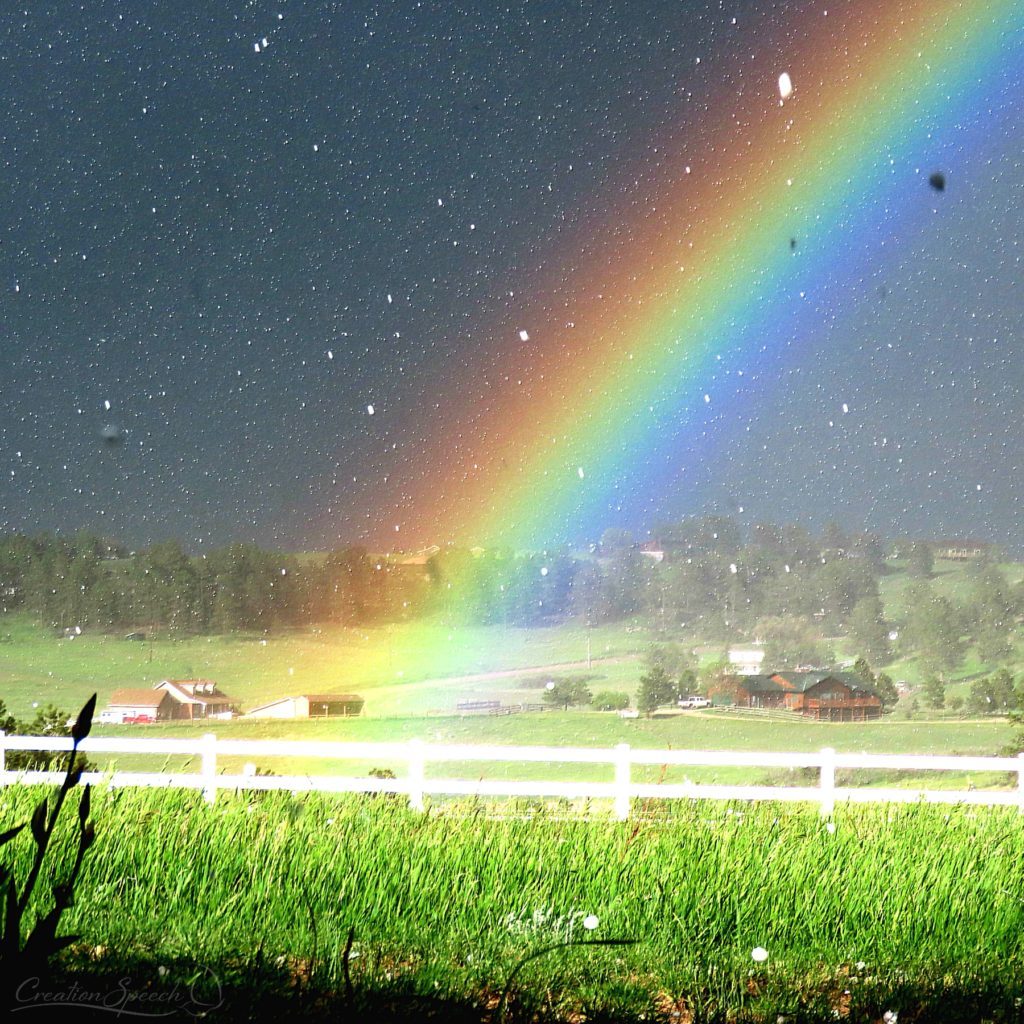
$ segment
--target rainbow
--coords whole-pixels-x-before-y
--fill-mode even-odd
[[[473,363],[453,393],[490,395],[452,423],[450,412],[437,418],[419,470],[403,481],[393,505],[399,540],[536,549],[597,534],[607,526],[651,521],[697,478],[715,443],[743,427],[743,410],[764,397],[787,358],[827,333],[829,322],[864,299],[864,284],[903,242],[924,230],[942,198],[928,187],[928,175],[957,151],[956,173],[962,182],[995,143],[994,123],[1017,85],[1015,68],[1024,49],[1024,5],[1015,0],[868,0],[807,8],[779,30],[771,55],[722,78],[744,86],[722,91],[706,116],[689,119],[660,147],[659,164],[629,168],[640,184],[620,197],[601,222],[576,234],[560,267],[517,323],[495,325],[502,346]],[[782,102],[775,83],[783,70],[792,75],[794,94]]]

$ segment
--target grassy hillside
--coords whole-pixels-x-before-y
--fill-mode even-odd
[[[935,591],[958,604],[966,603],[971,598],[971,567],[969,563],[937,559],[929,582]],[[880,589],[887,616],[897,621],[905,617],[907,611],[906,592],[917,580],[908,575],[898,560],[892,563],[894,572],[882,578]],[[1024,579],[1024,563],[1009,562],[997,565],[1011,586],[1019,585]]]
[[[69,641],[31,624],[24,616],[5,615],[0,618],[0,697],[16,716],[30,719],[34,704],[52,703],[71,711],[97,690],[101,707],[117,687],[147,687],[164,678],[210,678],[248,709],[280,696],[303,692],[360,692],[367,700],[365,715],[371,718],[451,713],[459,700],[490,698],[510,702],[538,700],[547,675],[590,674],[592,690],[615,689],[635,694],[645,650],[661,638],[701,645],[704,660],[719,656],[724,645],[715,638],[667,637],[640,625],[620,623],[588,630],[575,623],[545,628],[453,627],[426,621],[357,629],[317,628],[267,636],[151,637],[140,643],[89,631]],[[959,604],[967,599],[971,583],[967,565],[939,560],[932,581],[934,588]],[[887,619],[898,625],[905,615],[910,577],[895,563],[895,571],[882,578],[881,591]],[[970,679],[991,670],[972,649],[952,678],[946,696],[966,695]],[[915,657],[898,659],[885,669],[896,678],[917,685],[924,675]],[[1024,565],[1012,563],[1001,566],[1011,585],[1024,579]],[[836,647],[843,657],[858,653],[841,640]],[[538,672],[540,666],[570,666],[554,672]],[[491,679],[461,678],[500,672],[505,674]],[[1024,664],[1024,642],[1017,643]]]
[[[946,597],[957,607],[970,603],[972,595],[971,566],[965,563],[938,559],[929,583],[936,594]],[[880,580],[880,592],[887,620],[898,627],[907,616],[909,592],[917,581],[906,574],[896,561],[894,572]],[[947,698],[957,695],[965,696],[968,688],[967,681],[992,671],[997,667],[980,659],[975,649],[969,648],[962,664],[949,674],[949,681],[954,685],[947,687]],[[897,657],[885,670],[895,678],[905,680],[912,685],[921,684],[926,674],[917,656]],[[1018,587],[1024,579],[1024,563],[1002,563],[998,567],[1011,587]],[[1024,665],[1024,637],[1019,626],[1011,634],[1011,642],[1016,652],[1009,666],[1015,672],[1015,665]]]
[[[0,635],[11,639],[0,644],[0,697],[17,717],[31,717],[33,703],[54,703],[70,711],[96,690],[102,706],[116,688],[150,686],[164,678],[209,678],[248,708],[290,693],[358,691],[368,697],[367,715],[420,713],[453,709],[457,700],[517,688],[522,680],[506,677],[483,686],[473,682],[460,689],[423,681],[498,671],[522,670],[526,681],[535,666],[581,662],[584,671],[588,653],[601,665],[591,670],[607,675],[607,685],[635,685],[635,669],[624,673],[622,659],[633,659],[652,641],[649,632],[618,624],[586,630],[575,624],[547,628],[451,627],[425,621],[362,629],[320,628],[270,636],[156,637],[139,644],[113,635],[86,632],[72,640],[59,638],[18,616],[0,616]]]

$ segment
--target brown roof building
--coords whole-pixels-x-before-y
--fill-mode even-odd
[[[881,698],[857,674],[842,672],[802,671],[783,671],[767,675],[731,676],[720,684],[714,695],[716,700],[729,699],[737,706],[743,707],[790,710],[818,720],[831,721],[860,721],[881,717]]]
[[[172,700],[167,693],[146,688],[124,688],[117,690],[112,694],[107,707],[100,713],[100,721],[107,724],[114,723],[151,722],[168,720],[174,717]]]
[[[360,714],[365,702],[361,696],[353,694],[303,694],[279,699],[255,708],[248,712],[247,717],[287,718],[353,717]]]
[[[238,712],[238,702],[219,690],[214,683],[206,680],[163,680],[154,687],[154,691],[162,691],[172,699],[170,718],[192,720],[214,718],[229,718]]]

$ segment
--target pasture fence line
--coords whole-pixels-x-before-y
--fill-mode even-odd
[[[807,723],[807,716],[800,712],[788,710],[783,708],[770,708],[748,707],[737,705],[720,705],[705,709],[705,712],[710,712],[719,717],[756,718],[760,719],[797,721]]]
[[[817,803],[823,815],[832,815],[837,802],[928,802],[1015,806],[1024,813],[1024,753],[1013,756],[930,755],[841,753],[829,747],[813,752],[731,751],[639,749],[621,743],[613,748],[486,745],[429,743],[416,739],[399,743],[218,739],[214,733],[188,739],[115,737],[89,737],[78,745],[82,754],[140,754],[198,758],[197,771],[84,771],[82,782],[117,787],[154,787],[200,789],[209,803],[215,801],[218,790],[273,790],[404,794],[414,810],[425,810],[427,796],[532,797],[610,800],[618,820],[627,820],[634,800],[663,799],[760,800]],[[1016,779],[1012,788],[959,790],[836,786],[836,770],[940,771],[1008,773]],[[817,784],[801,786],[733,785],[685,782],[644,782],[633,779],[633,767],[710,767],[806,769],[817,771]],[[428,776],[428,764],[460,764],[473,762],[587,764],[608,766],[611,778],[606,782],[580,782],[443,777]],[[406,765],[405,777],[258,774],[254,763],[230,774],[217,769],[221,757],[263,758],[296,757],[338,761],[400,762]],[[62,783],[63,771],[7,769],[7,751],[71,751],[71,738],[8,736],[0,731],[0,785]]]

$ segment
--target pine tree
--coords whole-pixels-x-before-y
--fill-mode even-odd
[[[648,716],[658,708],[672,701],[675,690],[672,681],[663,667],[656,666],[640,677],[640,687],[637,702],[637,709]]]
[[[923,687],[926,703],[928,707],[934,710],[941,710],[945,705],[945,685],[940,677],[932,675],[927,678]]]

